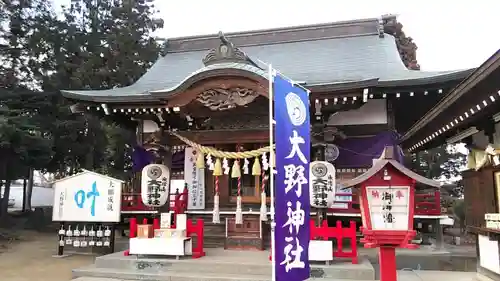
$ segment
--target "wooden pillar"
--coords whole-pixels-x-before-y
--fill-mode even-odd
[[[386,100],[387,114],[387,121],[388,129],[391,130],[395,130],[395,119],[393,105],[393,99],[389,97],[388,96]]]
[[[327,209],[325,208],[316,208],[317,214],[317,219],[316,217],[318,227],[322,225],[324,219],[327,219]],[[325,159],[325,155],[326,143],[325,146],[319,146],[319,149],[317,154],[319,159],[317,160],[322,161],[326,161]]]
[[[211,211],[211,207],[207,206],[208,201],[209,202],[213,202],[214,197],[214,193],[215,183],[214,184],[215,179],[213,175],[212,174],[213,171],[209,170],[210,169],[205,169],[205,200],[206,204],[205,205],[205,209],[210,209]]]
[[[484,121],[484,132],[488,139],[488,142],[491,144],[495,143],[495,124],[493,120],[489,119]]]
[[[220,176],[219,187],[219,195],[220,205],[223,206],[228,204],[230,200],[229,193],[229,175],[222,175],[224,176]]]
[[[160,125],[160,143],[165,149],[164,153],[162,156],[162,164],[166,166],[170,172],[171,174],[172,172],[172,136],[163,130],[163,129]],[[168,199],[166,204],[159,208],[159,212],[168,212],[170,208],[170,204]],[[174,193],[176,191],[174,190],[170,190],[170,193]],[[170,200],[170,195],[169,198]]]
[[[443,249],[444,241],[443,229],[441,223],[440,224],[440,219],[436,219],[434,223],[434,228],[433,226],[436,236],[436,243],[435,248],[436,250],[440,250]]]
[[[134,128],[135,132],[135,136],[137,145],[142,146],[143,144],[143,124],[142,120],[135,120],[136,127]],[[141,171],[137,171],[139,172],[136,172],[132,181],[133,182],[132,184],[133,192],[140,192],[141,188],[141,185],[142,175]]]
[[[141,120],[136,120],[137,124],[136,129],[136,140],[139,145],[143,145],[143,121]]]
[[[414,172],[420,173],[421,171],[421,164],[420,166],[421,160],[421,155],[420,151],[418,151],[415,153],[416,163],[416,168],[415,166],[416,171]]]

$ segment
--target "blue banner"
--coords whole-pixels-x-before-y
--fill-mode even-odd
[[[275,235],[275,259],[276,281],[300,281],[308,279],[310,275],[310,269],[308,257],[308,252],[310,236],[309,222],[310,216],[309,179],[310,149],[310,120],[308,91],[293,84],[278,74],[273,76],[274,114],[276,124],[275,131],[276,157],[276,166],[275,219],[276,224]]]

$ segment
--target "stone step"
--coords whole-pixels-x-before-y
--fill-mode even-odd
[[[237,274],[206,273],[197,269],[193,270],[190,272],[164,272],[124,270],[120,270],[105,268],[88,267],[75,270],[73,270],[73,281],[128,281],[143,280],[166,281],[270,281],[271,279],[270,274],[259,276],[257,275]],[[365,281],[368,279],[339,279],[338,277],[316,278],[312,277],[307,280],[336,281]]]
[[[222,248],[224,247],[225,239],[225,234],[220,234],[216,235],[210,234],[212,235],[205,235],[204,240],[204,248]]]
[[[108,278],[96,277],[79,277],[70,281],[133,281],[135,280],[125,279]],[[177,276],[171,276],[170,279],[163,279],[166,280],[175,281],[179,280],[186,281],[203,281],[206,279],[196,279],[200,277],[185,278],[179,279],[181,277]],[[324,278],[320,280],[323,281],[366,281],[364,280],[342,279],[334,278]],[[247,279],[209,279],[210,281],[221,280],[237,281],[238,280],[249,280]],[[307,280],[319,280],[317,279],[311,278]],[[270,281],[270,277],[268,279],[264,279],[262,280]],[[141,279],[144,280],[146,279]],[[261,280],[256,280],[259,281]]]
[[[110,278],[94,277],[79,277],[71,280],[72,281],[129,281],[131,280],[118,279],[114,278]]]
[[[95,267],[79,269],[73,271],[79,276],[112,277],[116,277],[113,275],[109,276],[101,275],[92,275],[95,270],[98,274],[102,270],[117,274],[123,271],[135,272],[138,274],[142,272],[158,274],[185,273],[191,273],[195,267],[197,272],[214,274],[218,276],[227,274],[232,275],[249,275],[257,277],[263,277],[268,276],[271,272],[271,264],[268,260],[268,252],[238,252],[228,251],[225,255],[219,250],[216,251],[222,256],[209,255],[212,250],[207,252],[207,256],[199,259],[192,259],[188,258],[184,259],[176,260],[172,258],[168,258],[125,256],[121,253],[117,253],[96,258]],[[328,266],[317,264],[312,265],[311,275],[320,278],[334,278],[349,279],[374,280],[375,274],[374,268],[368,260],[364,259],[360,259],[360,264],[354,265],[350,263],[336,263]],[[91,275],[87,275],[82,273],[90,273]],[[126,277],[119,277],[126,279]]]

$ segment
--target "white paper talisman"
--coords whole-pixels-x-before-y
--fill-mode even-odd
[[[334,203],[335,197],[336,186],[335,175],[335,167],[331,163],[324,161],[315,161],[310,163],[309,179],[310,195],[310,200],[311,206],[318,208],[326,208],[330,207]]]
[[[170,171],[165,165],[155,164],[151,164],[144,167],[142,171],[141,192],[141,197],[143,202],[146,206],[153,207],[160,207],[166,204],[168,197],[169,193]]]
[[[373,230],[409,230],[409,200],[410,186],[369,186],[365,188],[367,192],[368,205],[372,227]]]
[[[184,179],[187,184],[188,191],[188,195],[187,210],[201,210],[205,209],[205,169],[201,169],[197,168],[196,164],[197,158],[197,151],[190,147],[185,148],[184,173]],[[183,188],[178,191],[181,192]]]

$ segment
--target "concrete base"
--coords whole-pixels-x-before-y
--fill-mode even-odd
[[[489,277],[484,275],[480,273],[477,273],[476,276],[476,280],[479,281],[496,281],[493,279],[489,278]]]
[[[493,281],[490,279],[480,279],[476,277],[474,273],[470,272],[461,272],[439,271],[398,271],[398,281],[431,281],[442,280],[465,281]],[[87,277],[80,277],[72,281],[127,281],[127,280],[111,278]],[[352,279],[345,279],[330,278],[326,279],[318,279],[324,281],[356,281]],[[161,279],[164,280],[183,280],[196,281],[201,279],[177,279],[177,277],[173,277],[170,279]],[[223,278],[218,280],[250,280],[248,279],[235,277],[239,279],[225,279]],[[253,279],[258,281],[265,280],[270,281],[270,276],[265,279]],[[319,280],[317,279],[311,278],[310,280]],[[364,280],[357,280],[360,281],[366,281]]]
[[[74,254],[65,254],[61,255],[52,255],[53,258],[64,258],[72,256]]]
[[[478,265],[477,268],[477,275],[476,279],[478,280],[485,281],[496,281],[500,280],[500,275],[491,271],[488,270]]]
[[[171,258],[124,256],[123,252],[97,257],[94,265],[73,270],[73,278],[82,277],[114,278],[120,280],[133,280],[206,281],[224,280],[231,281],[241,280],[250,281],[269,281],[271,273],[271,264],[268,260],[268,252],[233,251],[221,249],[208,249],[206,257],[198,259],[183,259],[177,260]],[[360,258],[360,264],[354,265],[349,262],[341,262],[337,261],[330,265],[318,264],[312,264],[311,277],[322,281],[338,280],[375,280],[375,271],[369,260]],[[78,281],[102,281],[100,280],[92,280],[78,279]]]

